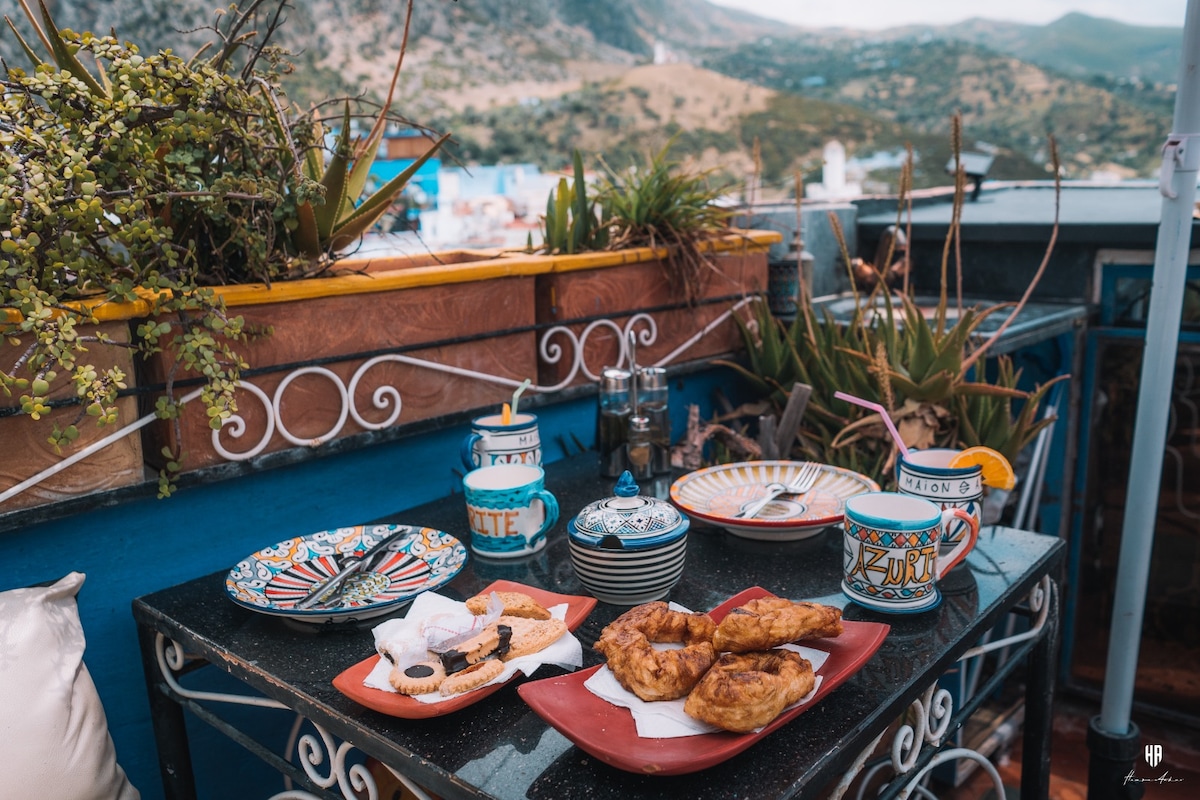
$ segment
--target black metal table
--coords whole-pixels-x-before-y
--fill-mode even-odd
[[[897,749],[901,771],[887,788],[893,794],[908,784],[976,707],[989,686],[958,708],[937,686],[938,678],[1010,612],[1028,610],[1033,623],[1008,649],[1015,656],[1007,663],[1024,666],[1026,707],[1022,797],[1046,797],[1049,777],[1049,738],[1058,631],[1057,574],[1064,547],[1059,538],[1002,527],[984,527],[972,555],[943,582],[945,599],[937,609],[914,615],[884,615],[848,605],[839,591],[842,547],[840,527],[800,542],[768,543],[741,539],[715,528],[694,526],[689,535],[686,571],[669,598],[695,610],[712,608],[746,587],[761,586],[779,595],[845,606],[845,618],[887,622],[892,629],[878,652],[848,681],[791,722],[720,765],[684,776],[660,777],[622,772],[579,750],[532,711],[519,697],[515,683],[454,714],[423,720],[398,719],[361,707],[331,686],[334,676],[373,654],[372,621],[353,631],[307,633],[285,620],[248,611],[227,599],[222,571],[136,599],[134,605],[166,795],[171,798],[195,798],[192,763],[184,721],[185,709],[222,728],[206,697],[183,688],[179,675],[202,665],[215,665],[265,697],[261,704],[292,709],[337,742],[327,758],[338,762],[344,750],[356,748],[443,798],[511,798],[822,797],[831,794],[842,777],[861,768],[866,755],[908,710],[917,723]],[[441,593],[464,600],[500,577],[567,594],[586,594],[569,564],[564,520],[589,502],[612,493],[612,482],[598,478],[594,452],[547,465],[547,486],[558,497],[564,516],[555,527],[544,552],[515,562],[491,562],[475,557]],[[399,513],[391,521],[434,526],[466,539],[466,518],[461,495]],[[348,789],[316,785],[290,763],[229,728],[229,734],[320,797],[352,797]],[[576,634],[584,644],[585,667],[601,660],[588,645],[623,608],[600,603]],[[557,668],[544,667],[527,681],[561,673]]]

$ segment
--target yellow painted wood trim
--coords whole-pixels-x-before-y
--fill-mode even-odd
[[[295,281],[277,282],[268,288],[265,284],[248,284],[212,287],[230,308],[333,296],[371,293],[459,283],[608,267],[641,262],[666,256],[666,249],[632,248],[620,251],[590,253],[568,256],[552,256],[511,252],[480,261],[433,265]],[[782,241],[782,234],[775,231],[743,231],[703,243],[705,249],[723,253],[765,253],[771,245]],[[372,259],[347,259],[339,263],[346,269],[364,269]]]
[[[513,252],[498,254],[482,251],[477,253],[483,260],[405,268],[360,274],[277,282],[270,286],[263,284],[245,284],[211,287],[213,292],[230,308],[301,300],[329,296],[376,293],[422,287],[610,267],[662,258],[667,254],[665,248],[655,249],[646,247],[610,252],[599,252],[565,256],[551,256]],[[782,241],[782,234],[776,231],[746,230],[701,243],[702,249],[719,253],[765,253],[771,245]],[[98,319],[104,321],[145,317],[152,305],[146,300],[131,303],[114,303],[99,299],[67,305],[91,308]],[[348,259],[338,263],[347,270],[362,270],[372,261],[381,262],[402,261],[393,257]],[[0,319],[13,324],[22,318],[14,309],[0,309]]]
[[[609,252],[596,252],[571,255],[549,256],[551,267],[549,271],[557,273],[609,267],[661,259],[666,257],[668,249],[643,247]],[[726,254],[739,252],[750,253],[766,253],[771,245],[782,241],[783,235],[777,231],[745,230],[700,243],[701,250]]]
[[[65,303],[65,306],[81,313],[92,313],[99,322],[109,321],[128,320],[146,316],[150,313],[151,303],[145,299],[130,303],[123,303],[108,301],[102,298],[88,300]],[[0,310],[0,322],[15,324],[20,323],[24,317],[15,309],[7,308]],[[55,316],[62,315],[62,311],[54,311]]]

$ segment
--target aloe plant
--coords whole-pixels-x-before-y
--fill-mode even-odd
[[[603,250],[608,244],[608,229],[602,222],[596,201],[588,197],[581,152],[576,149],[573,153],[573,182],[569,184],[565,177],[560,178],[558,185],[549,195],[543,225],[543,250],[550,254],[574,254],[587,251]]]
[[[957,232],[963,180],[960,170],[956,185],[954,221],[944,250],[941,294],[929,319],[905,292],[891,293],[882,274],[869,295],[856,295],[850,319],[837,323],[826,310],[819,314],[808,295],[801,296],[797,318],[787,326],[772,316],[765,301],[757,301],[750,323],[738,321],[746,351],[745,362],[722,362],[742,375],[751,389],[782,410],[791,386],[797,381],[813,387],[796,446],[799,456],[854,469],[890,485],[896,450],[880,415],[835,397],[838,390],[883,405],[909,448],[987,445],[1015,461],[1020,451],[1053,421],[1038,414],[1051,386],[1068,376],[1061,376],[1028,392],[1018,388],[1021,375],[1008,356],[986,359],[987,352],[1020,310],[1043,273],[1057,235],[1057,216],[1046,256],[1017,307],[958,308],[957,319],[950,324],[946,261]],[[978,332],[981,323],[993,314],[1007,314],[1004,323],[981,344]],[[840,243],[846,268],[850,271],[850,259],[837,216],[830,215],[830,223]]]
[[[703,239],[726,232],[732,211],[717,204],[722,190],[709,184],[710,172],[696,172],[669,158],[670,141],[659,152],[650,156],[645,164],[621,171],[609,168],[599,188],[601,204],[606,222],[612,229],[611,249],[645,246],[668,249],[664,263],[667,278],[673,289],[690,303],[699,298],[703,273],[709,262],[698,245]]]

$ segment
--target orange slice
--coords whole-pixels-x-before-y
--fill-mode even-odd
[[[981,476],[983,484],[997,489],[1010,490],[1014,488],[1016,480],[1015,473],[1010,463],[1004,455],[994,449],[984,446],[976,446],[965,449],[950,461],[948,466],[955,468],[981,466],[982,470]]]

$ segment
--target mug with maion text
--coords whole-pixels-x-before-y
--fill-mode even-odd
[[[897,490],[901,493],[923,498],[935,503],[944,510],[951,508],[960,508],[973,517],[979,525],[983,498],[982,467],[978,465],[966,467],[949,467],[950,463],[960,450],[936,448],[923,450],[913,450],[901,457],[897,465]],[[943,545],[953,545],[963,539],[969,530],[965,522],[956,520],[944,530],[942,541]]]
[[[473,419],[471,432],[462,440],[460,454],[464,467],[469,470],[496,464],[524,464],[540,466],[542,462],[542,452],[537,415],[523,412],[512,414],[509,424],[504,424],[502,414],[493,414]]]

